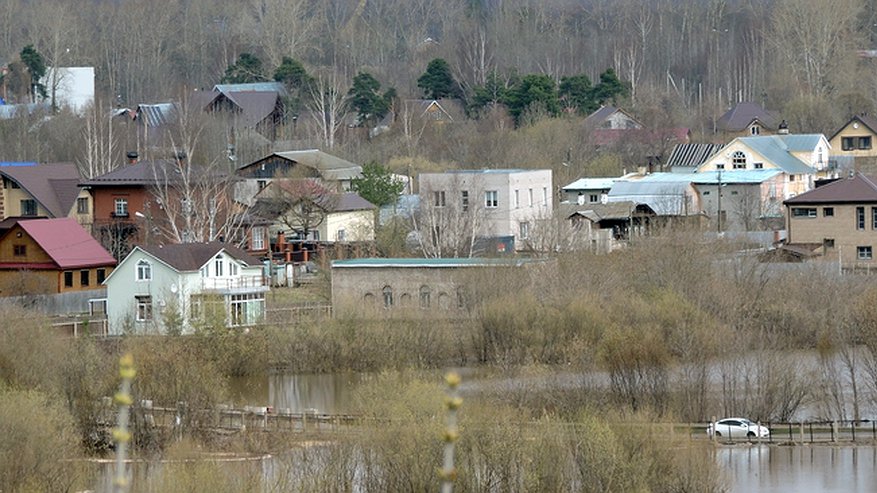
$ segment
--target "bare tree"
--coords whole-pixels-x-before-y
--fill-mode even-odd
[[[110,108],[101,100],[95,100],[93,104],[87,109],[82,134],[84,141],[84,155],[76,162],[82,178],[91,178],[105,174],[116,168],[118,164],[118,138],[115,134]]]
[[[336,207],[340,198],[338,193],[315,179],[303,178],[305,179],[278,179],[273,181],[263,193],[265,197],[260,200],[270,202],[270,207],[275,211],[280,222],[291,230],[302,240],[308,240]]]
[[[412,218],[412,225],[422,254],[428,258],[457,257],[472,257],[476,252],[476,240],[485,235],[484,226],[484,218],[483,189],[477,181],[464,183],[455,176],[446,187],[427,187],[420,190],[421,201],[419,210]]]
[[[328,75],[318,75],[311,88],[311,98],[307,106],[318,129],[323,145],[329,149],[334,148],[337,134],[351,110],[347,100],[347,89],[343,84],[342,79],[337,71],[333,69]]]

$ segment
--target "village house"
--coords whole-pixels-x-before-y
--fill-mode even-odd
[[[114,268],[117,262],[74,218],[33,219],[11,218],[0,223],[0,296],[12,296],[26,294],[18,291],[24,274],[34,281],[28,289],[40,294],[53,294],[102,289],[101,284]]]
[[[859,170],[864,166],[877,164],[877,140],[877,119],[865,114],[860,114],[852,117],[829,138],[831,146],[831,161],[839,161],[838,157],[845,157],[853,160],[859,165],[854,167]],[[842,167],[839,163],[836,168]]]
[[[764,109],[760,104],[752,102],[739,102],[718,118],[715,123],[715,132],[722,135],[724,139],[748,136],[770,135],[776,133],[783,122],[779,122],[777,116],[772,112]],[[784,129],[788,130],[787,124]]]
[[[0,218],[19,217],[72,218],[88,230],[92,220],[92,204],[90,194],[79,186],[80,175],[75,163],[54,163],[48,164],[26,163],[0,163],[0,175],[3,181],[2,192],[0,196]]]
[[[787,241],[782,250],[787,254],[799,259],[805,259],[821,256],[826,260],[837,261],[843,269],[858,270],[869,270],[877,268],[873,251],[877,245],[877,179],[855,172],[852,176],[835,180],[806,193],[785,200]]]
[[[235,187],[235,197],[238,202],[252,204],[255,196],[274,179],[318,179],[325,185],[338,191],[349,191],[351,180],[362,176],[362,167],[356,164],[316,149],[275,152],[239,168],[236,173],[242,180]]]
[[[135,247],[106,280],[107,294],[107,312],[110,334],[143,333],[192,332],[201,323],[223,323],[228,327],[246,327],[261,323],[265,314],[265,294],[269,289],[267,278],[263,276],[263,267],[259,260],[236,247],[218,242],[210,242]]]

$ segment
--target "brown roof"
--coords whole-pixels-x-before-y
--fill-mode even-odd
[[[197,271],[220,251],[224,251],[230,256],[251,266],[260,265],[260,261],[243,250],[232,245],[218,242],[208,243],[189,243],[154,246],[140,246],[139,248],[160,260],[180,272],[191,271]]]
[[[15,181],[19,186],[30,194],[38,202],[49,211],[53,217],[66,217],[70,211],[80,191],[79,186],[80,175],[76,165],[72,163],[52,163],[33,166],[5,167],[0,168],[0,173]]]
[[[789,199],[783,203],[791,205],[827,203],[866,203],[877,202],[877,180],[857,172],[849,178],[840,179]]]
[[[245,124],[255,126],[264,120],[274,112],[278,102],[279,96],[277,92],[259,91],[243,91],[239,92],[232,92],[226,93],[226,97],[242,110]]]
[[[169,177],[178,176],[180,172],[173,171],[177,166],[177,161],[171,160],[157,160],[155,161],[142,161],[132,165],[124,165],[111,172],[83,181],[79,185],[92,187],[103,186],[149,186],[164,182],[165,173]]]
[[[758,120],[764,127],[771,129],[777,128],[776,118],[774,114],[766,110],[759,104],[752,102],[740,102],[730,109],[716,121],[716,126],[719,130],[737,132],[746,129],[754,120]]]

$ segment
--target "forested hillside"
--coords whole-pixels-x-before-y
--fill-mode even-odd
[[[532,77],[547,78],[562,89],[563,82],[597,84],[609,68],[626,87],[623,105],[645,123],[689,127],[696,136],[709,133],[716,118],[736,101],[756,101],[781,114],[795,131],[833,131],[849,114],[870,111],[877,96],[877,59],[866,57],[877,35],[877,15],[873,0],[577,0],[251,0],[231,2],[220,0],[153,0],[146,2],[119,0],[0,0],[0,62],[16,62],[25,47],[32,44],[50,66],[95,66],[98,94],[107,105],[131,107],[137,104],[178,100],[183,94],[240,76],[234,69],[244,67],[246,80],[285,80],[281,65],[304,68],[306,75],[345,95],[360,72],[372,75],[383,92],[401,99],[435,95],[418,83],[432,60],[443,59],[458,85],[447,95],[462,96],[471,117],[486,117],[481,109],[493,101],[503,102],[498,93]],[[442,137],[443,145],[433,150],[434,140],[410,129],[386,146],[361,139],[343,139],[339,152],[360,160],[419,156],[434,162],[481,162],[489,166],[504,163],[525,165],[534,161],[588,160],[578,148],[581,138],[575,130],[547,129],[535,136],[516,136],[528,140],[521,154],[505,141],[512,130],[495,123],[469,126]],[[15,158],[75,159],[81,151],[44,143],[38,151],[23,149]],[[512,112],[519,127],[565,111],[545,106],[521,117]],[[302,143],[321,144],[317,134],[302,124],[295,137]],[[69,143],[73,130],[39,139]],[[18,141],[7,128],[0,138]],[[300,98],[309,99],[312,91],[301,91]]]

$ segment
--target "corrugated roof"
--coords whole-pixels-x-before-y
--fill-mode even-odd
[[[724,131],[737,132],[744,130],[756,119],[765,127],[771,129],[777,128],[776,116],[773,113],[766,110],[759,104],[751,102],[740,102],[730,109],[716,121],[716,127],[720,130]]]
[[[232,257],[250,266],[262,265],[260,261],[243,250],[232,245],[216,242],[208,243],[193,243],[173,244],[157,246],[139,246],[138,248],[180,272],[188,272],[197,271],[220,252],[223,251]]]
[[[725,144],[697,143],[692,143],[686,144],[685,143],[675,145],[664,166],[669,168],[678,167],[696,167],[704,163],[710,157],[723,148]]]
[[[279,94],[275,91],[233,91],[225,93],[226,97],[233,102],[236,106],[240,108],[243,115],[243,120],[246,125],[255,126],[264,120],[275,111],[279,97]]]
[[[788,199],[783,203],[792,205],[801,204],[836,203],[872,203],[877,202],[877,179],[856,172],[852,177],[841,179]]]
[[[124,165],[111,172],[80,182],[80,186],[148,186],[166,182],[171,183],[180,175],[177,169],[179,165],[176,160],[158,160],[154,161],[141,161],[131,165]],[[211,170],[202,172],[193,172],[193,176],[207,176],[210,172],[216,177],[225,176],[217,170]],[[198,166],[189,164],[194,168]]]
[[[509,267],[519,266],[529,263],[540,262],[544,260],[523,258],[514,259],[502,258],[367,258],[363,259],[339,260],[332,261],[332,268],[439,268],[504,266]]]
[[[376,208],[376,206],[356,193],[350,192],[346,193],[342,193],[334,209],[335,212],[339,212],[363,210],[371,210]]]
[[[134,119],[149,127],[156,127],[173,123],[177,121],[177,108],[175,103],[161,103],[157,104],[139,104],[135,113]]]
[[[674,215],[682,215],[695,212],[687,209],[691,174],[657,173],[638,180],[620,181],[614,183],[608,194],[608,202],[630,201],[647,205],[659,216]]]
[[[73,218],[21,220],[17,223],[52,259],[60,269],[72,269],[99,266],[111,266],[116,264],[116,260],[86,231]]]
[[[515,168],[513,169],[481,169],[459,170],[448,170],[443,173],[445,174],[508,174],[526,172],[537,171],[541,170],[528,170]],[[428,172],[423,174],[429,174]]]
[[[0,167],[0,173],[13,180],[46,209],[54,217],[66,217],[70,211],[80,191],[78,183],[80,179],[78,168],[72,163],[52,163],[33,166],[20,166]]]
[[[621,201],[609,202],[605,204],[593,204],[586,206],[576,206],[576,210],[567,216],[580,215],[589,219],[594,222],[609,219],[629,219],[633,211],[635,211],[638,205],[635,201]]]

